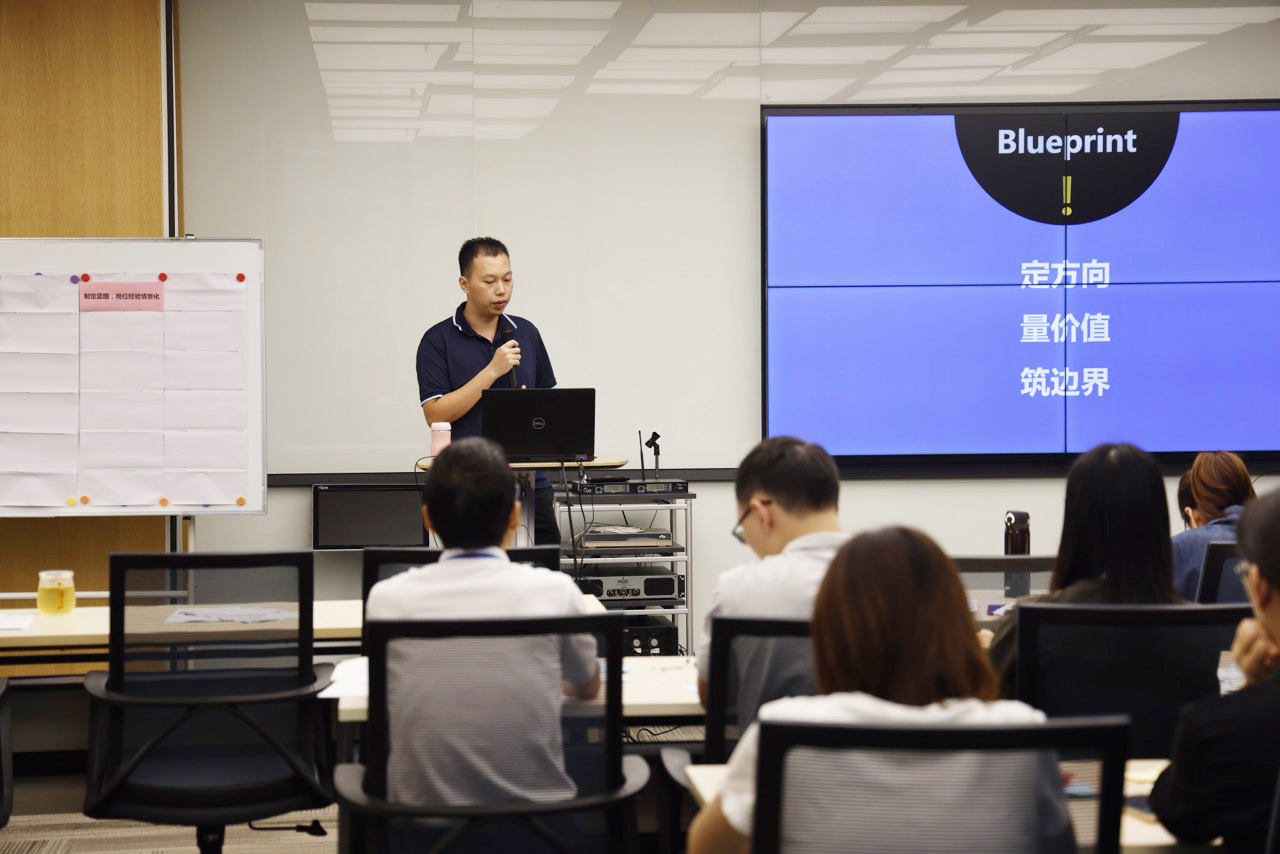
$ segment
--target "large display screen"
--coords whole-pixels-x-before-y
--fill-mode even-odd
[[[814,440],[839,457],[1074,454],[1106,441],[1128,441],[1154,452],[1280,451],[1280,336],[1271,331],[1280,303],[1280,104],[1232,103],[897,109],[764,109],[764,183],[765,433]]]

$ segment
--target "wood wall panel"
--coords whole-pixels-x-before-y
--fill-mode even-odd
[[[165,237],[165,193],[164,28],[162,0],[0,0],[0,237]],[[117,551],[156,551],[165,548],[165,519],[156,517],[100,517],[94,518],[0,519],[0,591],[34,591],[39,568],[73,568],[79,590],[106,590],[108,554]],[[0,673],[80,672],[84,665],[38,668],[0,668]]]

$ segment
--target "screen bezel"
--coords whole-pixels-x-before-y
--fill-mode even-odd
[[[1092,113],[1180,111],[1222,112],[1263,110],[1280,111],[1280,100],[1257,99],[1253,100],[1099,102],[1052,102],[968,104],[819,106],[789,105],[761,106],[760,145],[761,228],[760,232],[761,400],[762,438],[769,436],[768,337],[768,123],[769,117],[818,116],[876,116],[982,114],[1037,114],[1084,110]],[[1064,475],[1078,453],[860,455],[833,455],[844,477],[863,478],[1006,477],[1050,477]],[[1167,475],[1186,470],[1198,451],[1151,452]],[[1239,452],[1255,477],[1267,472],[1258,470],[1264,466],[1280,466],[1280,449],[1268,451]],[[1216,448],[1205,448],[1201,451],[1223,450]]]

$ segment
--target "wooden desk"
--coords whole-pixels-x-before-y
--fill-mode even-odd
[[[1180,843],[1161,824],[1148,822],[1132,815],[1127,811],[1122,815],[1121,828],[1121,846],[1127,851],[1162,850],[1200,850],[1205,846],[1192,846]],[[700,808],[719,794],[726,772],[727,765],[690,765],[685,769],[691,793]],[[1153,779],[1157,770],[1168,764],[1165,760],[1130,760],[1126,765],[1125,796],[1140,795],[1150,792],[1151,783],[1141,781]]]
[[[623,714],[628,723],[699,723],[705,716],[696,691],[697,673],[692,658],[681,656],[628,656],[624,658],[623,695]],[[350,672],[336,674],[335,683],[320,696],[338,700],[338,719],[340,723],[362,723],[367,719],[368,703],[367,659],[362,673],[358,661],[345,662],[343,667]],[[602,698],[597,698],[588,705],[603,703]]]

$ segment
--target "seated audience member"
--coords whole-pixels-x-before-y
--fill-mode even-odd
[[[998,686],[989,662],[978,643],[965,592],[954,564],[929,537],[917,531],[896,526],[859,535],[838,551],[817,593],[812,619],[812,640],[819,695],[779,699],[761,706],[758,720],[831,724],[976,725],[1024,725],[1045,721],[1044,714],[1018,701],[997,700]],[[689,831],[689,854],[747,851],[756,799],[759,725],[753,722],[733,752],[720,794],[697,815]],[[1034,756],[1033,773],[1045,785],[1028,789],[1028,802],[1003,802],[1004,815],[984,815],[984,824],[1005,829],[1016,827],[1043,842],[1035,850],[1074,850],[1074,841],[1064,802],[1056,762],[1042,775],[1039,768],[1044,760]],[[904,780],[893,756],[876,761],[862,754],[845,778],[849,787],[923,786],[938,772],[934,764],[921,766],[924,778]],[[900,822],[900,818],[860,814],[850,819],[870,832],[886,831],[885,822]],[[984,777],[983,761],[963,770],[977,782]],[[897,825],[887,830],[908,840],[913,829]]]
[[[1249,473],[1241,457],[1229,452],[1199,453],[1180,482],[1178,493],[1179,511],[1190,528],[1172,537],[1173,569],[1175,588],[1180,597],[1190,600],[1195,599],[1207,546],[1212,541],[1236,541],[1236,523],[1245,504],[1255,496]]]
[[[815,595],[834,553],[849,539],[841,530],[837,514],[840,484],[836,463],[821,447],[793,438],[779,437],[761,441],[740,463],[734,480],[739,520],[732,533],[755,552],[758,559],[728,570],[719,575],[696,651],[699,695],[705,705],[709,670],[711,626],[713,616],[809,620]],[[739,720],[749,720],[761,701],[785,695],[776,689],[789,681],[798,693],[797,680],[812,686],[811,663],[787,661],[788,644],[754,644],[748,662],[739,661],[740,699]]]
[[[461,805],[574,798],[577,789],[565,769],[560,717],[564,693],[588,700],[596,695],[600,681],[593,636],[556,637],[403,642],[388,654],[388,707],[414,712],[393,717],[387,771],[390,799],[417,805]],[[487,439],[469,438],[456,441],[434,460],[423,490],[423,518],[445,547],[438,563],[413,568],[375,584],[367,601],[366,618],[371,621],[575,616],[587,613],[582,594],[567,574],[510,562],[503,548],[510,544],[521,518],[515,482],[501,448]]]
[[[1080,456],[1072,465],[1067,476],[1063,524],[1058,554],[1047,593],[1022,600],[1074,604],[1172,604],[1180,601],[1173,590],[1167,497],[1159,467],[1149,454],[1129,444],[1103,444]],[[1015,696],[1017,641],[1016,607],[1008,609],[997,623],[989,650],[993,665],[1001,678],[1002,696]]]
[[[1280,638],[1280,492],[1273,492],[1251,502],[1240,517],[1238,527],[1243,581],[1256,618],[1241,623],[1232,650],[1246,675],[1246,687],[1238,692],[1193,703],[1183,710],[1174,741],[1171,763],[1157,780],[1150,797],[1151,808],[1166,828],[1183,841],[1206,842],[1221,836],[1229,850],[1263,851],[1280,764],[1280,740],[1276,736],[1276,721],[1280,719],[1280,681],[1276,675],[1277,642]]]

